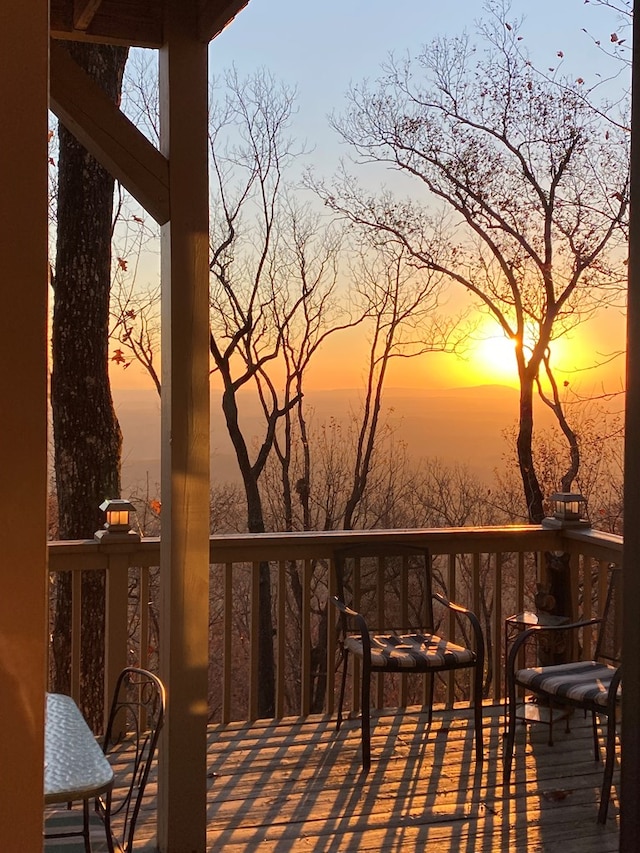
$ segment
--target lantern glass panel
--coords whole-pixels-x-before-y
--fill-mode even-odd
[[[560,494],[554,495],[554,517],[559,520],[564,521],[573,521],[580,520],[584,510],[585,502],[581,495],[565,494]]]
[[[107,513],[107,519],[109,527],[129,527],[129,512],[126,510],[109,510]]]

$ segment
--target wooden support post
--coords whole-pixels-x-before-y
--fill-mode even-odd
[[[159,783],[159,849],[173,853],[204,853],[206,846],[206,727],[208,715],[209,513],[209,353],[208,248],[207,43],[197,40],[197,0],[166,0],[165,43],[160,52],[160,93],[161,151],[169,162],[169,223],[162,228],[162,444],[161,630],[160,645],[161,673],[168,688],[168,710],[160,752]]]
[[[624,491],[623,601],[627,604],[623,608],[624,686],[622,704],[621,805],[620,836],[620,852],[627,853],[636,850],[640,836],[640,731],[636,722],[640,691],[640,621],[637,614],[637,603],[640,597],[640,572],[638,568],[640,557],[640,445],[637,438],[640,433],[640,59],[638,53],[640,42],[640,9],[634,1],[633,31],[632,110],[631,175],[629,242],[629,277],[627,319],[627,359]]]
[[[0,602],[0,762],[5,782],[0,799],[0,851],[42,850],[42,821],[44,746],[43,735],[46,681],[47,508],[47,208],[48,7],[40,3],[4,3],[0,15],[0,83],[7,120],[0,122],[0,254],[3,260],[0,321],[0,466],[3,488],[0,498],[0,568],[3,590]]]

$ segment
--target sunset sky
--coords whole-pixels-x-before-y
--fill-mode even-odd
[[[374,77],[389,53],[415,52],[435,35],[458,34],[464,26],[473,31],[474,20],[483,14],[480,0],[457,0],[456,4],[427,0],[398,0],[392,5],[381,0],[329,0],[319,4],[289,0],[250,0],[248,6],[210,46],[210,62],[213,74],[235,65],[242,77],[262,67],[298,91],[298,109],[291,133],[312,148],[313,169],[328,177],[347,152],[327,123],[327,115],[341,110],[350,83]],[[620,27],[613,13],[580,0],[540,0],[536,3],[513,0],[510,16],[513,21],[524,15],[523,40],[535,63],[543,67],[555,66],[561,50],[566,74],[584,77],[588,85],[597,81],[597,75],[608,76],[613,67],[592,43],[595,37],[607,45],[611,33]],[[397,387],[446,387],[485,384],[517,384],[511,346],[494,325],[482,321],[464,358],[434,354],[394,366],[388,384]],[[614,307],[557,344],[553,354],[560,381],[566,380],[588,393],[598,389],[621,390],[624,371],[623,358],[611,358],[623,348],[625,330],[623,313]],[[344,353],[357,343],[347,336],[324,351],[322,359],[309,378],[319,388],[360,386],[362,369],[355,358],[345,362]],[[124,373],[116,368],[113,372],[114,383],[121,387],[137,387],[145,382],[134,364]],[[627,81],[620,79],[608,85],[612,94],[622,91]],[[597,361],[609,363],[598,371],[588,370]]]

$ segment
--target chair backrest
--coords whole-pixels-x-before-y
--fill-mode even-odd
[[[146,670],[134,667],[127,667],[120,673],[116,685],[103,744],[103,750],[112,760],[116,752],[122,751],[126,758],[127,784],[121,787],[116,780],[111,800],[107,805],[111,817],[119,817],[123,824],[118,829],[117,837],[126,853],[132,850],[136,823],[155,754],[159,735],[164,719],[166,700],[165,689],[159,678]],[[131,757],[135,765],[130,770]]]
[[[622,571],[620,567],[615,567],[610,570],[607,593],[599,627],[595,651],[595,659],[618,665],[621,661],[622,647],[621,636],[620,599],[621,591]]]
[[[371,629],[395,628],[433,630],[434,626],[432,594],[432,578],[430,554],[427,548],[408,544],[379,543],[369,542],[338,549],[334,552],[334,563],[338,596],[349,606],[363,613]]]

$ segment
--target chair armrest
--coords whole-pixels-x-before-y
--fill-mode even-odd
[[[433,593],[432,598],[437,601],[445,607],[459,615],[466,617],[469,621],[472,627],[475,640],[475,652],[480,666],[483,666],[484,660],[484,640],[480,623],[475,613],[470,609],[451,601],[441,593]]]
[[[363,618],[361,614],[351,608],[336,595],[331,597],[332,603],[343,613],[351,617],[359,617]]]
[[[354,619],[357,629],[361,635],[364,653],[370,655],[371,644],[369,630],[364,616],[351,608],[336,595],[331,597],[332,604],[341,612],[342,616],[343,629],[346,634],[346,619],[350,618]]]
[[[580,629],[584,627],[600,624],[602,620],[598,617],[593,619],[559,625],[548,626],[538,625],[532,626],[519,634],[513,642],[509,651],[507,662],[507,674],[510,675],[515,672],[515,663],[517,655],[522,646],[534,635],[542,632],[546,633]]]
[[[432,598],[440,603],[447,608],[459,613],[466,615],[476,615],[469,609],[451,601],[444,595],[440,593],[433,593]]]
[[[622,680],[622,665],[619,665],[616,670],[613,676],[609,687],[608,694],[607,703],[609,715],[615,715],[615,708],[618,702],[618,690]]]

